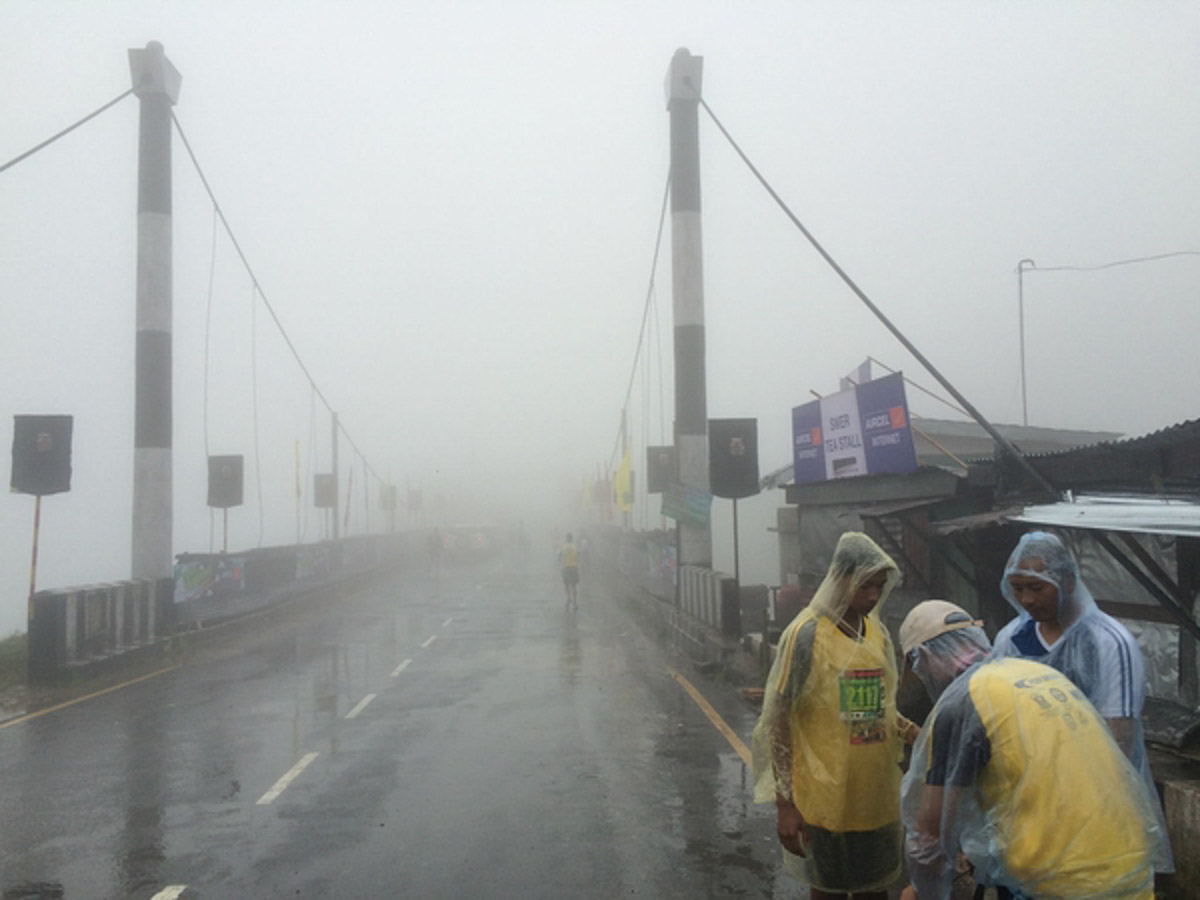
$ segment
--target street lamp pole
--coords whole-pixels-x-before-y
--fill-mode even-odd
[[[1031,269],[1036,267],[1036,263],[1031,259],[1026,258],[1021,260],[1018,264],[1017,272],[1018,276],[1018,299],[1021,391],[1022,399],[1023,425],[1028,426],[1028,419],[1026,375],[1025,331],[1024,318],[1023,287],[1023,274],[1027,267]]]

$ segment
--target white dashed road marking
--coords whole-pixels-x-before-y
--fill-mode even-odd
[[[183,893],[187,889],[187,885],[172,885],[164,888],[160,891],[152,896],[151,900],[177,900]]]
[[[310,752],[304,756],[283,776],[276,782],[274,786],[257,800],[257,805],[268,805],[282,793],[318,756],[318,752]]]
[[[409,658],[401,662],[394,671],[390,672],[390,677],[398,677],[411,663],[413,659]]]
[[[434,634],[428,638],[420,645],[423,650],[427,648],[436,641],[438,635]]]
[[[345,719],[355,719],[359,714],[369,703],[375,699],[377,695],[373,693],[367,695],[352,709],[346,714]]]

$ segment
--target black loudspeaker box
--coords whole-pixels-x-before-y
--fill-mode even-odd
[[[70,491],[73,417],[69,415],[15,415],[14,420],[13,456],[10,486],[13,491],[39,496]]]
[[[757,446],[757,419],[709,419],[710,491],[715,496],[730,499],[739,499],[756,495],[759,491],[759,476]]]
[[[244,464],[242,455],[208,456],[208,506],[216,508],[229,508],[243,505]]]
[[[647,451],[647,494],[664,493],[675,476],[675,451],[673,446],[648,446]]]

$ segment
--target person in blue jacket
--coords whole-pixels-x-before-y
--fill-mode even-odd
[[[1156,797],[1144,740],[1142,713],[1144,702],[1144,660],[1135,639],[1120,622],[1100,610],[1083,579],[1076,558],[1056,534],[1036,530],[1023,536],[1010,556],[1000,585],[1002,593],[1019,615],[1000,630],[994,642],[992,658],[1017,657],[1039,661],[1059,671],[1080,688],[1106,722],[1114,738]],[[1165,873],[1175,871],[1165,826],[1156,856],[1156,870]]]

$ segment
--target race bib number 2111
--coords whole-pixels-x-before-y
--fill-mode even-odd
[[[840,708],[841,719],[849,726],[851,745],[883,742],[885,738],[884,719],[884,689],[882,669],[845,670],[839,678]]]

